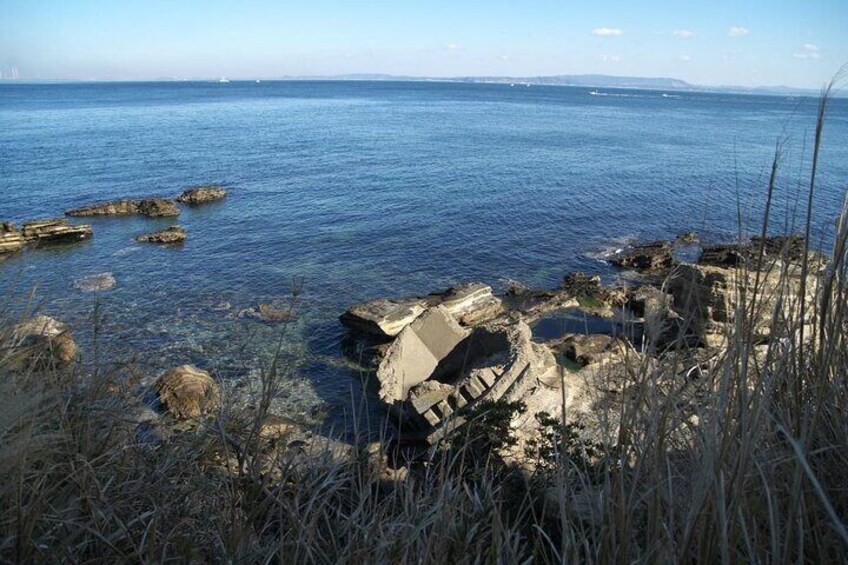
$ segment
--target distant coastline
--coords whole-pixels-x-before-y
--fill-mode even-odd
[[[818,97],[820,89],[792,87],[779,85],[750,87],[729,85],[700,85],[669,77],[633,77],[595,74],[531,76],[527,77],[505,76],[428,77],[384,74],[345,74],[333,75],[232,78],[223,82],[300,81],[355,81],[378,82],[427,82],[518,85],[527,86],[554,86],[672,91],[677,92],[780,96],[801,96]],[[137,82],[222,82],[221,77],[158,77],[150,80],[128,79],[66,79],[42,80],[0,79],[0,84],[39,84]],[[834,96],[838,98],[848,97],[847,92],[835,92]]]

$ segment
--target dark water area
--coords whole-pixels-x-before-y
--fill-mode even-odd
[[[446,83],[265,81],[228,83],[0,84],[0,220],[20,221],[61,215],[63,210],[117,197],[174,196],[189,186],[216,182],[229,188],[227,200],[200,208],[184,208],[178,222],[190,232],[184,247],[168,248],[135,244],[135,235],[172,225],[172,219],[93,218],[94,240],[70,247],[30,250],[0,263],[0,296],[15,298],[6,310],[17,310],[30,290],[43,311],[70,323],[84,348],[91,349],[94,305],[102,318],[104,346],[123,356],[137,353],[150,375],[176,363],[197,363],[236,380],[264,364],[280,340],[285,354],[299,363],[291,410],[304,410],[323,401],[339,426],[351,427],[338,408],[364,399],[361,375],[340,352],[345,333],[336,318],[349,304],[376,297],[421,294],[465,281],[482,280],[501,290],[511,279],[535,286],[555,286],[566,272],[579,269],[611,280],[617,275],[600,257],[630,238],[669,238],[691,229],[715,241],[738,234],[740,209],[744,232],[757,232],[776,140],[786,139],[770,231],[785,232],[803,212],[802,183],[808,178],[816,99],[775,97],[614,90],[590,96],[589,89]],[[848,99],[835,99],[826,126],[815,202],[814,241],[828,241],[848,179]],[[286,301],[293,277],[303,277],[297,320],[283,329],[239,318],[234,314],[259,302]],[[116,289],[95,295],[74,290],[74,279],[110,271],[118,282]]]

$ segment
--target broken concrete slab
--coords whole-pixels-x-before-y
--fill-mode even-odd
[[[377,377],[380,383],[380,398],[387,402],[391,402],[405,400],[410,390],[431,377],[442,362],[468,335],[468,331],[462,328],[444,308],[436,307],[430,309],[401,331],[397,338],[390,346],[377,371]]]

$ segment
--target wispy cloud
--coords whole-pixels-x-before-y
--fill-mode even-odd
[[[808,43],[803,45],[802,51],[794,53],[793,56],[800,59],[818,59],[820,56],[820,47],[817,45]]]
[[[687,62],[691,61],[692,60],[691,56],[687,55],[684,54],[679,56],[680,61]]]
[[[465,49],[462,45],[454,43],[450,43],[445,45],[445,49],[453,51],[457,51]]]
[[[510,56],[506,55],[500,55],[498,58],[502,61],[508,61],[510,60]]]
[[[751,33],[749,29],[744,27],[731,27],[728,31],[728,35],[732,37],[743,37],[748,35]]]
[[[683,39],[688,39],[694,37],[695,34],[694,31],[687,29],[680,29],[673,31],[673,35],[678,38]]]
[[[601,57],[603,62],[606,62],[617,63],[621,61],[621,57],[618,55],[606,55],[606,54]]]
[[[592,31],[592,35],[603,37],[615,37],[623,35],[623,31],[621,29],[615,28],[599,27],[601,28],[596,28]]]

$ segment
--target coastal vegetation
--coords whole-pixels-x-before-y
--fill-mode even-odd
[[[7,562],[259,562],[268,563],[687,562],[842,562],[848,552],[848,491],[844,474],[848,459],[848,198],[838,217],[829,250],[811,250],[812,201],[828,92],[820,102],[806,219],[798,234],[770,236],[770,205],[780,168],[779,146],[764,193],[765,212],[759,236],[701,249],[698,261],[677,260],[674,251],[694,238],[637,245],[612,259],[617,265],[643,273],[643,284],[634,288],[607,287],[591,276],[569,274],[557,290],[514,287],[498,298],[487,285],[473,284],[420,298],[375,301],[350,308],[341,321],[375,339],[354,352],[379,382],[380,398],[402,423],[397,434],[342,443],[270,409],[296,370],[280,352],[302,288],[295,284],[288,310],[260,304],[249,315],[279,326],[281,347],[260,370],[255,392],[246,403],[210,373],[189,365],[169,369],[146,388],[130,363],[79,350],[65,325],[36,311],[21,321],[6,304],[0,330],[0,555]],[[533,341],[528,323],[565,308],[607,320],[621,307],[634,316],[610,334],[568,331],[544,344]],[[176,207],[124,202],[109,209],[118,214],[172,213]]]

